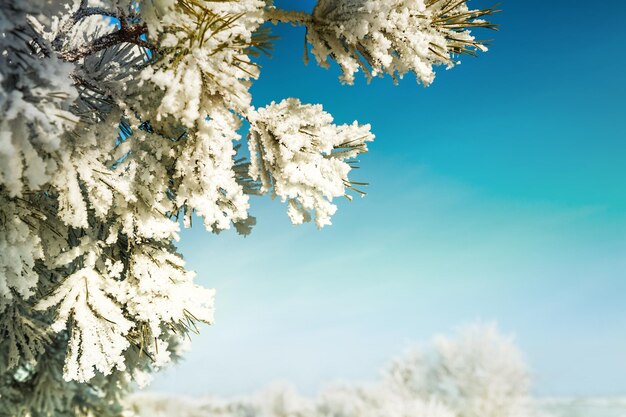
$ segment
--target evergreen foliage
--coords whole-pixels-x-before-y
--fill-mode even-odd
[[[147,384],[150,374],[179,357],[186,346],[185,337],[199,322],[212,323],[214,291],[198,286],[175,247],[181,223],[188,228],[194,212],[212,233],[233,227],[243,234],[249,233],[256,220],[249,214],[249,195],[270,193],[286,202],[291,220],[297,224],[314,218],[318,228],[329,224],[336,207],[333,198],[362,194],[361,184],[348,178],[352,166],[373,138],[369,125],[339,125],[318,105],[301,104],[295,97],[260,108],[253,108],[249,88],[261,71],[253,59],[270,48],[272,39],[265,21],[306,25],[311,51],[321,66],[334,59],[342,68],[344,81],[350,83],[359,69],[369,76],[388,74],[396,79],[411,71],[424,84],[432,83],[434,65],[453,66],[458,56],[486,49],[469,31],[475,27],[492,27],[481,18],[493,11],[470,10],[463,0],[321,0],[312,14],[280,10],[263,0],[80,0],[72,1],[4,0],[0,6],[0,356],[0,416],[119,416],[121,398],[135,384]],[[250,163],[238,156],[239,131],[244,121],[249,124]]]

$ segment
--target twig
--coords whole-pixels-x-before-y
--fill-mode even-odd
[[[106,49],[120,43],[131,43],[149,49],[154,49],[150,43],[141,39],[140,36],[148,33],[145,24],[136,24],[132,25],[125,25],[119,30],[96,39],[89,43],[80,46],[74,49],[58,53],[62,59],[70,62],[74,62],[84,57],[95,53],[101,50]]]

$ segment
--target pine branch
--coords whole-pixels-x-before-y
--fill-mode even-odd
[[[305,25],[309,24],[313,21],[314,17],[312,15],[305,12],[289,10],[289,11],[273,7],[265,10],[265,19],[274,23],[289,23],[293,25]]]
[[[148,33],[145,24],[134,24],[130,25],[122,25],[121,29],[112,33],[103,36],[89,43],[82,45],[77,48],[70,50],[58,53],[64,61],[74,62],[100,51],[111,47],[121,43],[130,43],[148,49],[155,50],[154,46],[148,42],[140,39],[140,36]]]
[[[142,35],[147,35],[147,26],[143,23],[128,24],[132,21],[136,19],[131,19],[133,12],[130,16],[120,7],[115,11],[101,7],[89,6],[87,1],[81,0],[79,7],[66,21],[51,44],[63,60],[70,62],[75,62],[85,57],[100,51],[122,43],[130,43],[153,51],[157,49],[156,46],[142,39]],[[114,32],[105,35],[71,50],[63,50],[64,36],[69,32],[84,19],[91,16],[104,16],[119,20],[120,29]]]

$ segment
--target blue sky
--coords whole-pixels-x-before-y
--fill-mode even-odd
[[[231,232],[214,236],[197,227],[183,233],[180,249],[203,285],[217,288],[216,323],[194,338],[194,348],[180,365],[158,376],[151,390],[198,395],[248,393],[276,380],[292,381],[301,390],[310,394],[329,381],[375,379],[381,366],[409,346],[473,320],[496,321],[504,333],[513,333],[534,373],[534,393],[541,395],[626,395],[626,104],[626,74],[623,47],[626,36],[626,3],[614,0],[592,8],[587,1],[505,1],[495,19],[502,30],[481,35],[494,38],[491,50],[476,59],[464,58],[461,65],[449,71],[441,69],[432,87],[422,88],[410,76],[395,87],[389,78],[341,86],[336,68],[326,70],[302,63],[304,30],[285,25],[274,28],[279,36],[272,59],[262,59],[262,76],[252,89],[256,106],[293,96],[309,103],[322,103],[338,122],[370,122],[377,137],[353,179],[370,182],[367,198],[342,203],[331,227],[318,231],[311,225],[291,226],[281,202],[255,197],[251,213],[259,218],[255,231],[245,239]],[[282,2],[285,8],[302,7],[303,2]],[[469,4],[478,7],[491,4],[476,0]]]

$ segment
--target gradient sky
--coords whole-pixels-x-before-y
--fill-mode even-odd
[[[367,198],[343,201],[331,227],[318,232],[313,225],[291,226],[282,203],[255,197],[252,212],[259,220],[252,235],[244,239],[233,232],[211,235],[198,226],[183,233],[180,248],[190,267],[198,272],[200,283],[217,289],[216,323],[194,338],[194,348],[180,365],[158,376],[151,390],[194,395],[250,393],[275,380],[291,381],[304,393],[313,393],[326,383],[338,380],[369,380],[377,377],[380,367],[411,345],[475,320],[496,321],[503,332],[513,333],[534,373],[534,393],[541,395],[626,395],[626,57],[626,2],[616,0],[600,2],[523,0],[504,2],[494,20],[502,26],[499,32],[480,34],[494,39],[491,51],[450,70],[441,69],[433,86],[424,89],[408,76],[396,87],[388,77],[368,84],[360,77],[354,86],[343,86],[337,81],[338,70],[302,64],[304,29],[282,25],[274,29],[279,36],[272,59],[262,59],[262,76],[252,89],[257,107],[292,96],[308,103],[322,103],[338,122],[370,123],[377,138],[352,179],[370,182]],[[285,8],[311,7],[312,2],[281,1]],[[482,1],[471,1],[473,7],[491,5]]]

